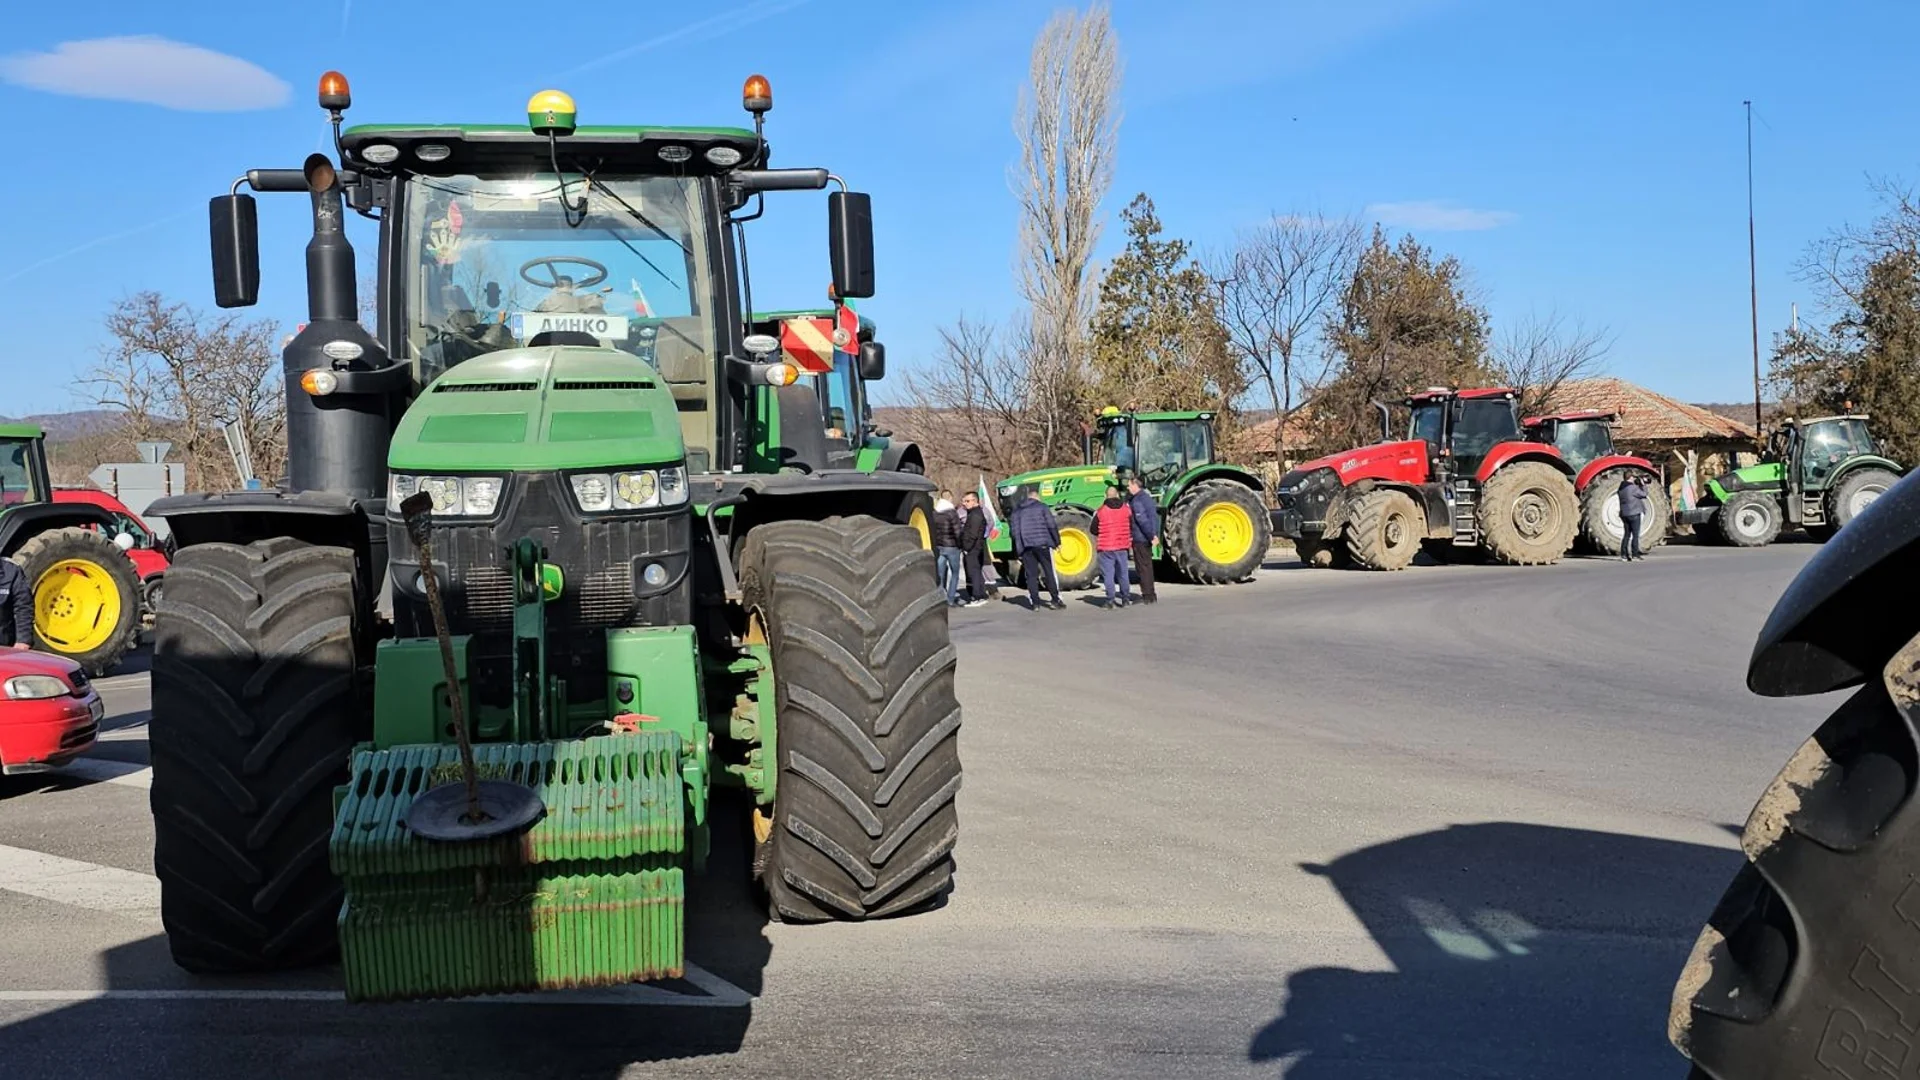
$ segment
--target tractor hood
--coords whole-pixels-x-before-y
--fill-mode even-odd
[[[654,369],[634,356],[614,350],[563,346],[504,350],[469,360],[446,372],[418,396],[396,430],[389,453],[388,468],[401,472],[540,471],[618,465],[666,464],[682,460],[684,453],[675,403]]]
[[[1324,469],[1332,469],[1338,476],[1343,486],[1362,479],[1425,479],[1428,446],[1422,439],[1374,444],[1330,455],[1298,465],[1283,478],[1280,486],[1284,488],[1297,483],[1311,473]]]
[[[1104,494],[1104,487],[1113,480],[1113,468],[1103,465],[1079,465],[1037,470],[1009,477],[999,482],[996,491],[1003,496],[1011,496],[1013,488],[1023,485],[1028,486],[1037,498],[1053,499],[1070,494],[1088,493],[1095,502]]]

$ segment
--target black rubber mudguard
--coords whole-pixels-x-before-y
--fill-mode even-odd
[[[1676,985],[1668,1036],[1696,1065],[1695,1075],[1720,1080],[1909,1078],[1920,1074],[1920,810],[1913,797],[1920,756],[1920,487],[1909,477],[1893,487],[1811,560],[1783,595],[1759,636],[1748,675],[1749,688],[1771,696],[1799,696],[1858,686],[1777,775],[1752,811],[1741,839],[1748,860],[1708,921]]]

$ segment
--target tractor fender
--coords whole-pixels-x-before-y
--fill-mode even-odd
[[[1647,472],[1657,476],[1659,472],[1650,461],[1638,457],[1614,454],[1596,458],[1581,469],[1575,478],[1575,487],[1578,492],[1584,493],[1588,486],[1604,472],[1614,469],[1634,469]]]
[[[386,500],[362,500],[352,496],[321,491],[292,492],[265,490],[191,493],[161,498],[149,506],[144,516],[166,519],[176,550],[203,543],[219,542],[243,545],[271,538],[288,537],[318,546],[341,547],[354,551],[361,572],[364,597],[378,596],[387,568]]]
[[[1748,688],[1758,695],[1782,697],[1825,693],[1880,678],[1882,665],[1920,630],[1920,576],[1913,573],[1914,560],[1920,557],[1920,480],[1911,474],[1894,485],[1816,552],[1794,579],[1770,613],[1756,641],[1746,678]]]
[[[925,457],[916,443],[887,439],[886,444],[880,451],[877,468],[881,471],[902,471],[925,474]]]
[[[1828,488],[1836,486],[1840,480],[1850,473],[1861,467],[1875,467],[1885,469],[1901,476],[1906,475],[1907,469],[1890,459],[1877,455],[1862,455],[1845,460],[1829,479]]]
[[[102,507],[90,504],[49,502],[17,505],[0,514],[0,557],[9,556],[29,539],[49,530],[72,526],[100,525],[103,530],[110,530],[113,524],[113,516]]]
[[[1267,488],[1258,477],[1243,469],[1227,464],[1211,464],[1194,469],[1180,477],[1168,488],[1162,501],[1163,505],[1170,507],[1190,488],[1200,482],[1211,480],[1222,480],[1240,484],[1247,487],[1260,496],[1263,502],[1269,502]]]
[[[1536,461],[1548,463],[1572,479],[1575,472],[1556,448],[1540,443],[1516,441],[1496,445],[1481,462],[1475,476],[1476,481],[1483,484],[1498,470],[1508,465],[1523,461]]]

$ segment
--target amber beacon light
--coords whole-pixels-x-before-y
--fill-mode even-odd
[[[743,106],[746,111],[756,115],[763,114],[771,110],[773,102],[770,84],[764,76],[755,73],[746,79],[743,88]]]

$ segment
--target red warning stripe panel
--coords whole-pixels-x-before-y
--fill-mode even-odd
[[[850,354],[856,353],[858,348],[859,317],[852,309],[844,304],[837,305],[833,338],[833,343],[838,350]]]
[[[821,318],[795,318],[783,320],[780,338],[783,359],[807,373],[824,373],[832,370],[834,347],[833,335],[834,325],[832,320]]]

